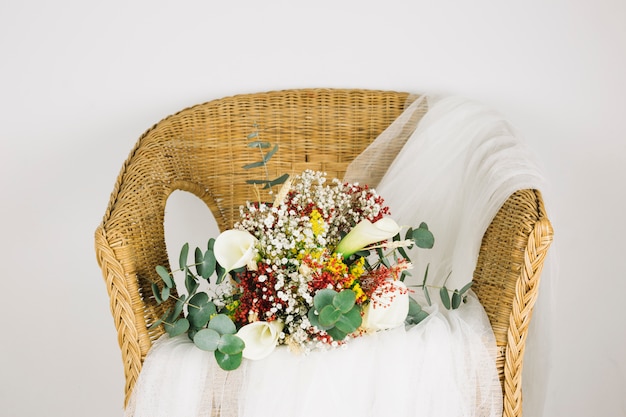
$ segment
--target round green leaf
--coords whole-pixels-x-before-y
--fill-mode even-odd
[[[340,310],[336,309],[333,305],[327,305],[320,311],[319,316],[319,321],[321,325],[326,327],[330,327],[334,326],[337,321],[338,321],[342,314]]]
[[[311,308],[308,312],[308,318],[312,326],[314,326],[321,330],[327,330],[333,326],[322,326],[319,322],[319,315],[315,313],[315,308]]]
[[[416,245],[420,248],[429,249],[434,246],[434,236],[430,231],[425,223],[421,223],[419,227],[413,230],[413,239]]]
[[[220,340],[220,336],[215,330],[209,329],[201,329],[196,332],[193,341],[196,346],[201,349],[207,351],[215,351],[218,347]]]
[[[319,312],[326,306],[332,304],[334,298],[337,294],[337,292],[331,289],[323,289],[316,292],[314,299],[314,303],[315,309]]]
[[[334,340],[339,341],[343,340],[347,335],[348,334],[344,332],[335,327],[332,328],[326,331]]]
[[[406,318],[405,322],[410,325],[413,324],[417,324],[427,317],[429,315],[422,308],[419,303],[409,296],[409,311]]]
[[[190,326],[189,322],[186,318],[182,318],[171,324],[169,323],[165,323],[165,329],[170,337],[174,337],[184,333],[188,330]]]
[[[356,329],[361,326],[362,322],[361,308],[359,306],[355,305],[348,313],[344,314],[344,316],[355,329]]]
[[[362,323],[362,319],[360,307],[355,305],[348,313],[342,315],[339,319],[335,325],[337,329],[347,334],[353,333],[359,328]]]
[[[199,328],[206,326],[210,319],[217,311],[215,305],[208,298],[208,294],[201,292],[195,295],[189,300],[188,311],[188,317],[191,323],[194,327]]]
[[[242,352],[245,347],[245,342],[239,337],[235,335],[231,334],[222,335],[218,345],[218,350],[226,354],[230,355],[234,355]]]
[[[231,334],[236,334],[236,327],[232,320],[227,316],[223,314],[218,314],[209,321],[208,328],[217,331],[220,335]]]
[[[226,354],[216,349],[214,353],[217,364],[223,369],[227,371],[230,371],[238,368],[242,361],[242,353],[232,355]]]
[[[354,291],[346,289],[341,291],[341,292],[334,296],[332,304],[343,313],[346,313],[351,310],[354,305],[356,301],[356,295]]]

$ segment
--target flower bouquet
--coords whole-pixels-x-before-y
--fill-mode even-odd
[[[258,360],[268,355],[279,345],[286,345],[290,350],[306,354],[313,350],[332,348],[349,343],[349,339],[406,324],[416,324],[428,315],[409,295],[409,290],[403,282],[412,266],[404,248],[417,247],[427,249],[433,246],[434,238],[425,222],[415,228],[408,228],[401,237],[401,227],[389,216],[390,210],[375,190],[358,184],[343,183],[336,179],[328,181],[323,173],[306,171],[300,175],[285,181],[272,203],[250,202],[240,209],[240,220],[234,227],[209,240],[206,250],[195,248],[194,264],[188,264],[189,246],[184,244],[180,254],[180,271],[169,271],[161,265],[156,268],[161,281],[153,284],[153,292],[159,304],[173,296],[176,302],[153,326],[162,325],[171,337],[186,333],[198,348],[213,352],[219,366],[226,370],[237,369],[244,358]],[[457,308],[469,286],[452,294],[444,287],[440,293],[446,307]],[[181,272],[187,294],[177,295],[174,272]],[[199,289],[203,280],[212,285],[205,291]],[[425,275],[422,287],[429,301]]]
[[[161,265],[156,268],[163,284],[153,283],[154,295],[159,303],[175,296],[174,307],[166,312],[153,326],[162,324],[171,337],[186,333],[198,348],[213,352],[220,367],[227,370],[237,369],[243,358],[255,360],[267,356],[279,345],[286,345],[293,351],[305,353],[346,344],[351,338],[421,320],[427,315],[411,297],[403,282],[412,266],[404,248],[416,245],[421,248],[432,248],[435,239],[425,223],[407,230],[401,240],[401,227],[389,216],[389,209],[375,190],[356,184],[342,183],[335,179],[329,182],[321,172],[306,171],[293,179],[286,181],[272,203],[249,203],[241,209],[241,219],[234,227],[209,240],[206,251],[196,247],[193,265],[187,265],[189,246],[184,244],[180,256],[180,270],[184,278],[186,294],[174,296],[176,285],[174,274]],[[205,291],[199,291],[201,280],[209,281],[215,276],[213,286]]]

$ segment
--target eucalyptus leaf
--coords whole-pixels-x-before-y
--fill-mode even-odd
[[[258,136],[258,132],[254,131],[256,132],[253,132],[247,135],[248,140],[249,139],[252,139]]]
[[[197,330],[193,338],[194,343],[199,349],[207,351],[215,351],[218,347],[221,338],[220,334],[216,331],[212,329],[205,329]]]
[[[334,327],[338,330],[347,334],[353,333],[357,328],[353,327],[349,320],[344,317],[346,316],[341,316],[337,322],[336,322]]]
[[[257,167],[263,166],[267,163],[264,161],[259,161],[257,162],[256,162],[244,165],[242,168],[247,170],[248,169],[256,168]]]
[[[326,327],[330,326],[334,326],[337,321],[338,321],[342,314],[340,310],[336,308],[332,305],[328,305],[323,307],[319,314],[319,321],[321,325]]]
[[[188,338],[193,342],[195,336],[200,329],[194,327],[190,325],[190,327],[187,332]]]
[[[263,161],[265,163],[267,163],[271,158],[278,150],[279,146],[277,143],[272,150],[271,150],[264,156]]]
[[[225,334],[222,335],[218,344],[218,350],[226,354],[230,355],[234,355],[242,352],[245,347],[245,343],[239,336],[232,334]]]
[[[427,286],[423,286],[423,289],[426,301],[430,307],[432,304],[432,303],[428,288]]]
[[[334,340],[339,341],[344,340],[347,335],[347,333],[342,331],[335,327],[332,328],[326,331]]]
[[[172,288],[174,284],[170,274],[168,270],[164,267],[160,265],[157,265],[155,269],[158,274],[161,278],[166,286],[170,288]]]
[[[203,256],[204,256],[202,251],[200,248],[196,247],[194,253],[194,257],[196,273],[201,276],[202,274],[203,264],[202,266]]]
[[[332,304],[334,298],[338,293],[331,289],[320,289],[315,295],[313,300],[315,309],[319,312],[326,306]]]
[[[230,371],[236,369],[241,365],[242,359],[242,353],[240,353],[233,355],[226,354],[215,349],[214,355],[217,363],[223,370]]]
[[[189,244],[185,243],[182,247],[179,256],[179,268],[183,271],[186,267],[188,259],[189,248]]]
[[[430,231],[425,223],[421,223],[419,227],[413,230],[413,239],[416,245],[420,248],[429,249],[434,246],[434,235]]]
[[[176,302],[174,306],[174,309],[172,313],[172,317],[179,317],[181,314],[183,310],[185,303],[185,297],[183,294]]]
[[[307,315],[310,322],[312,326],[316,327],[321,330],[327,330],[333,326],[322,326],[319,322],[319,315],[315,313],[315,308],[310,308]]]
[[[268,142],[260,141],[253,141],[248,144],[248,147],[253,148],[257,148],[266,149],[270,147],[272,145]]]
[[[217,331],[220,335],[229,334],[236,334],[236,326],[230,318],[224,314],[217,314],[210,320],[208,324],[208,328]]]
[[[409,297],[409,311],[406,318],[405,323],[410,325],[417,324],[423,320],[428,317],[428,313],[424,311],[420,305],[411,297]]]
[[[216,314],[217,310],[215,304],[208,299],[208,294],[201,292],[196,294],[189,300],[188,311],[188,318],[193,326],[197,328],[202,328],[208,323],[212,316]]]
[[[356,295],[354,291],[348,289],[344,289],[333,297],[333,301],[332,302],[334,307],[344,314],[351,310],[355,304],[356,300]]]
[[[472,286],[473,285],[473,281],[471,281],[468,283],[459,291],[461,295],[465,294]]]
[[[445,308],[449,310],[451,307],[451,303],[449,294],[448,290],[445,286],[440,289],[440,297],[443,304]]]
[[[170,294],[170,288],[166,286],[164,286],[161,290],[161,298],[164,302],[165,301],[169,298]]]
[[[337,329],[348,334],[355,332],[359,327],[362,323],[362,317],[360,313],[360,309],[358,306],[354,306],[348,313],[341,315],[341,316],[335,325]]]
[[[269,182],[267,185],[269,187],[282,184],[289,178],[289,174],[284,174],[279,177]]]
[[[162,303],[163,301],[163,299],[161,297],[160,289],[158,287],[156,283],[152,283],[151,286],[153,294],[157,303],[157,305]]]
[[[245,183],[250,184],[257,184],[255,185],[262,184],[267,184],[271,181],[266,180],[254,179],[250,179],[245,181],[247,182]]]
[[[160,318],[154,322],[149,326],[148,327],[149,330],[152,330],[159,326],[163,321],[162,318]]]
[[[188,270],[185,279],[185,286],[190,296],[194,295],[199,286],[199,284],[193,274],[191,274]]]
[[[460,304],[461,304],[462,298],[458,290],[455,290],[453,293],[451,301],[451,305],[452,309],[456,309],[459,308]]]
[[[221,284],[226,276],[226,270],[218,263],[216,263],[216,273],[217,277],[216,284]]]
[[[175,337],[186,332],[190,326],[189,322],[186,318],[182,318],[173,323],[165,323],[165,329],[170,337]]]
[[[213,275],[216,269],[216,264],[217,264],[215,256],[213,250],[209,248],[205,253],[202,259],[202,272],[200,275],[205,279],[209,279],[211,275]]]

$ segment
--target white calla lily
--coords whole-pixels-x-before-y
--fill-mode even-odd
[[[362,327],[370,331],[383,330],[398,327],[404,323],[409,311],[409,297],[407,288],[403,282],[395,280],[384,282],[372,295],[370,302],[365,308]]]
[[[240,328],[237,334],[245,343],[245,347],[243,351],[243,357],[252,360],[259,360],[271,354],[277,345],[280,334],[284,326],[282,321],[276,320],[271,322],[259,321],[250,323]]]
[[[257,254],[255,246],[258,241],[253,235],[246,231],[238,230],[228,230],[221,233],[215,240],[213,250],[217,262],[225,269],[226,273],[250,264],[255,259]]]
[[[372,224],[369,220],[363,220],[354,227],[339,243],[335,251],[342,254],[346,258],[371,244],[389,239],[396,235],[402,228],[392,219],[387,217],[381,219]]]

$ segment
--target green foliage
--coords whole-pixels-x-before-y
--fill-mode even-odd
[[[311,324],[328,333],[334,340],[341,341],[349,334],[355,332],[362,325],[361,309],[356,303],[356,294],[353,290],[345,289],[339,292],[329,289],[323,289],[318,291],[314,297],[314,308],[309,309],[308,317]]]
[[[409,311],[405,323],[408,325],[412,325],[417,324],[423,320],[428,317],[428,313],[424,311],[420,305],[411,297],[409,297]]]
[[[432,233],[428,228],[427,224],[422,222],[417,229],[412,230],[412,239],[414,240],[417,247],[425,249],[429,249],[433,247],[435,242],[434,237]]]
[[[213,250],[214,239],[210,239],[204,252],[201,248],[195,248],[194,255],[194,264],[188,265],[189,246],[186,242],[181,249],[179,256],[179,270],[169,272],[164,266],[157,266],[155,269],[160,280],[152,283],[151,287],[156,301],[160,304],[171,298],[175,299],[174,307],[169,309],[157,320],[151,324],[150,329],[162,325],[169,337],[175,337],[186,333],[198,348],[213,352],[219,366],[226,370],[236,369],[241,363],[243,357],[242,353],[245,345],[242,339],[235,335],[236,327],[231,318],[221,312],[205,292],[198,292],[200,285],[200,279],[210,281],[210,277],[221,272],[222,278],[224,269],[217,263]],[[184,281],[187,294],[176,296],[176,283],[173,277],[174,272],[182,272],[185,277]]]
[[[232,370],[238,368],[242,361],[242,353],[245,347],[245,343],[241,338],[234,334],[236,330],[234,323],[226,316],[222,314],[218,314],[209,321],[208,327],[198,331],[193,338],[194,344],[200,349],[213,352],[217,362],[220,367],[225,370]]]
[[[274,154],[279,150],[278,143],[272,147],[272,144],[268,142],[259,140],[260,133],[256,122],[253,126],[256,130],[247,136],[247,139],[256,139],[247,144],[249,148],[258,148],[261,156],[260,160],[244,165],[242,168],[246,170],[263,167],[265,170],[265,179],[252,179],[245,181],[249,184],[256,185],[263,185],[262,189],[270,189],[274,186],[282,184],[289,178],[289,174],[284,174],[274,179],[270,179],[268,173],[267,164]],[[268,149],[270,151],[263,152]]]

